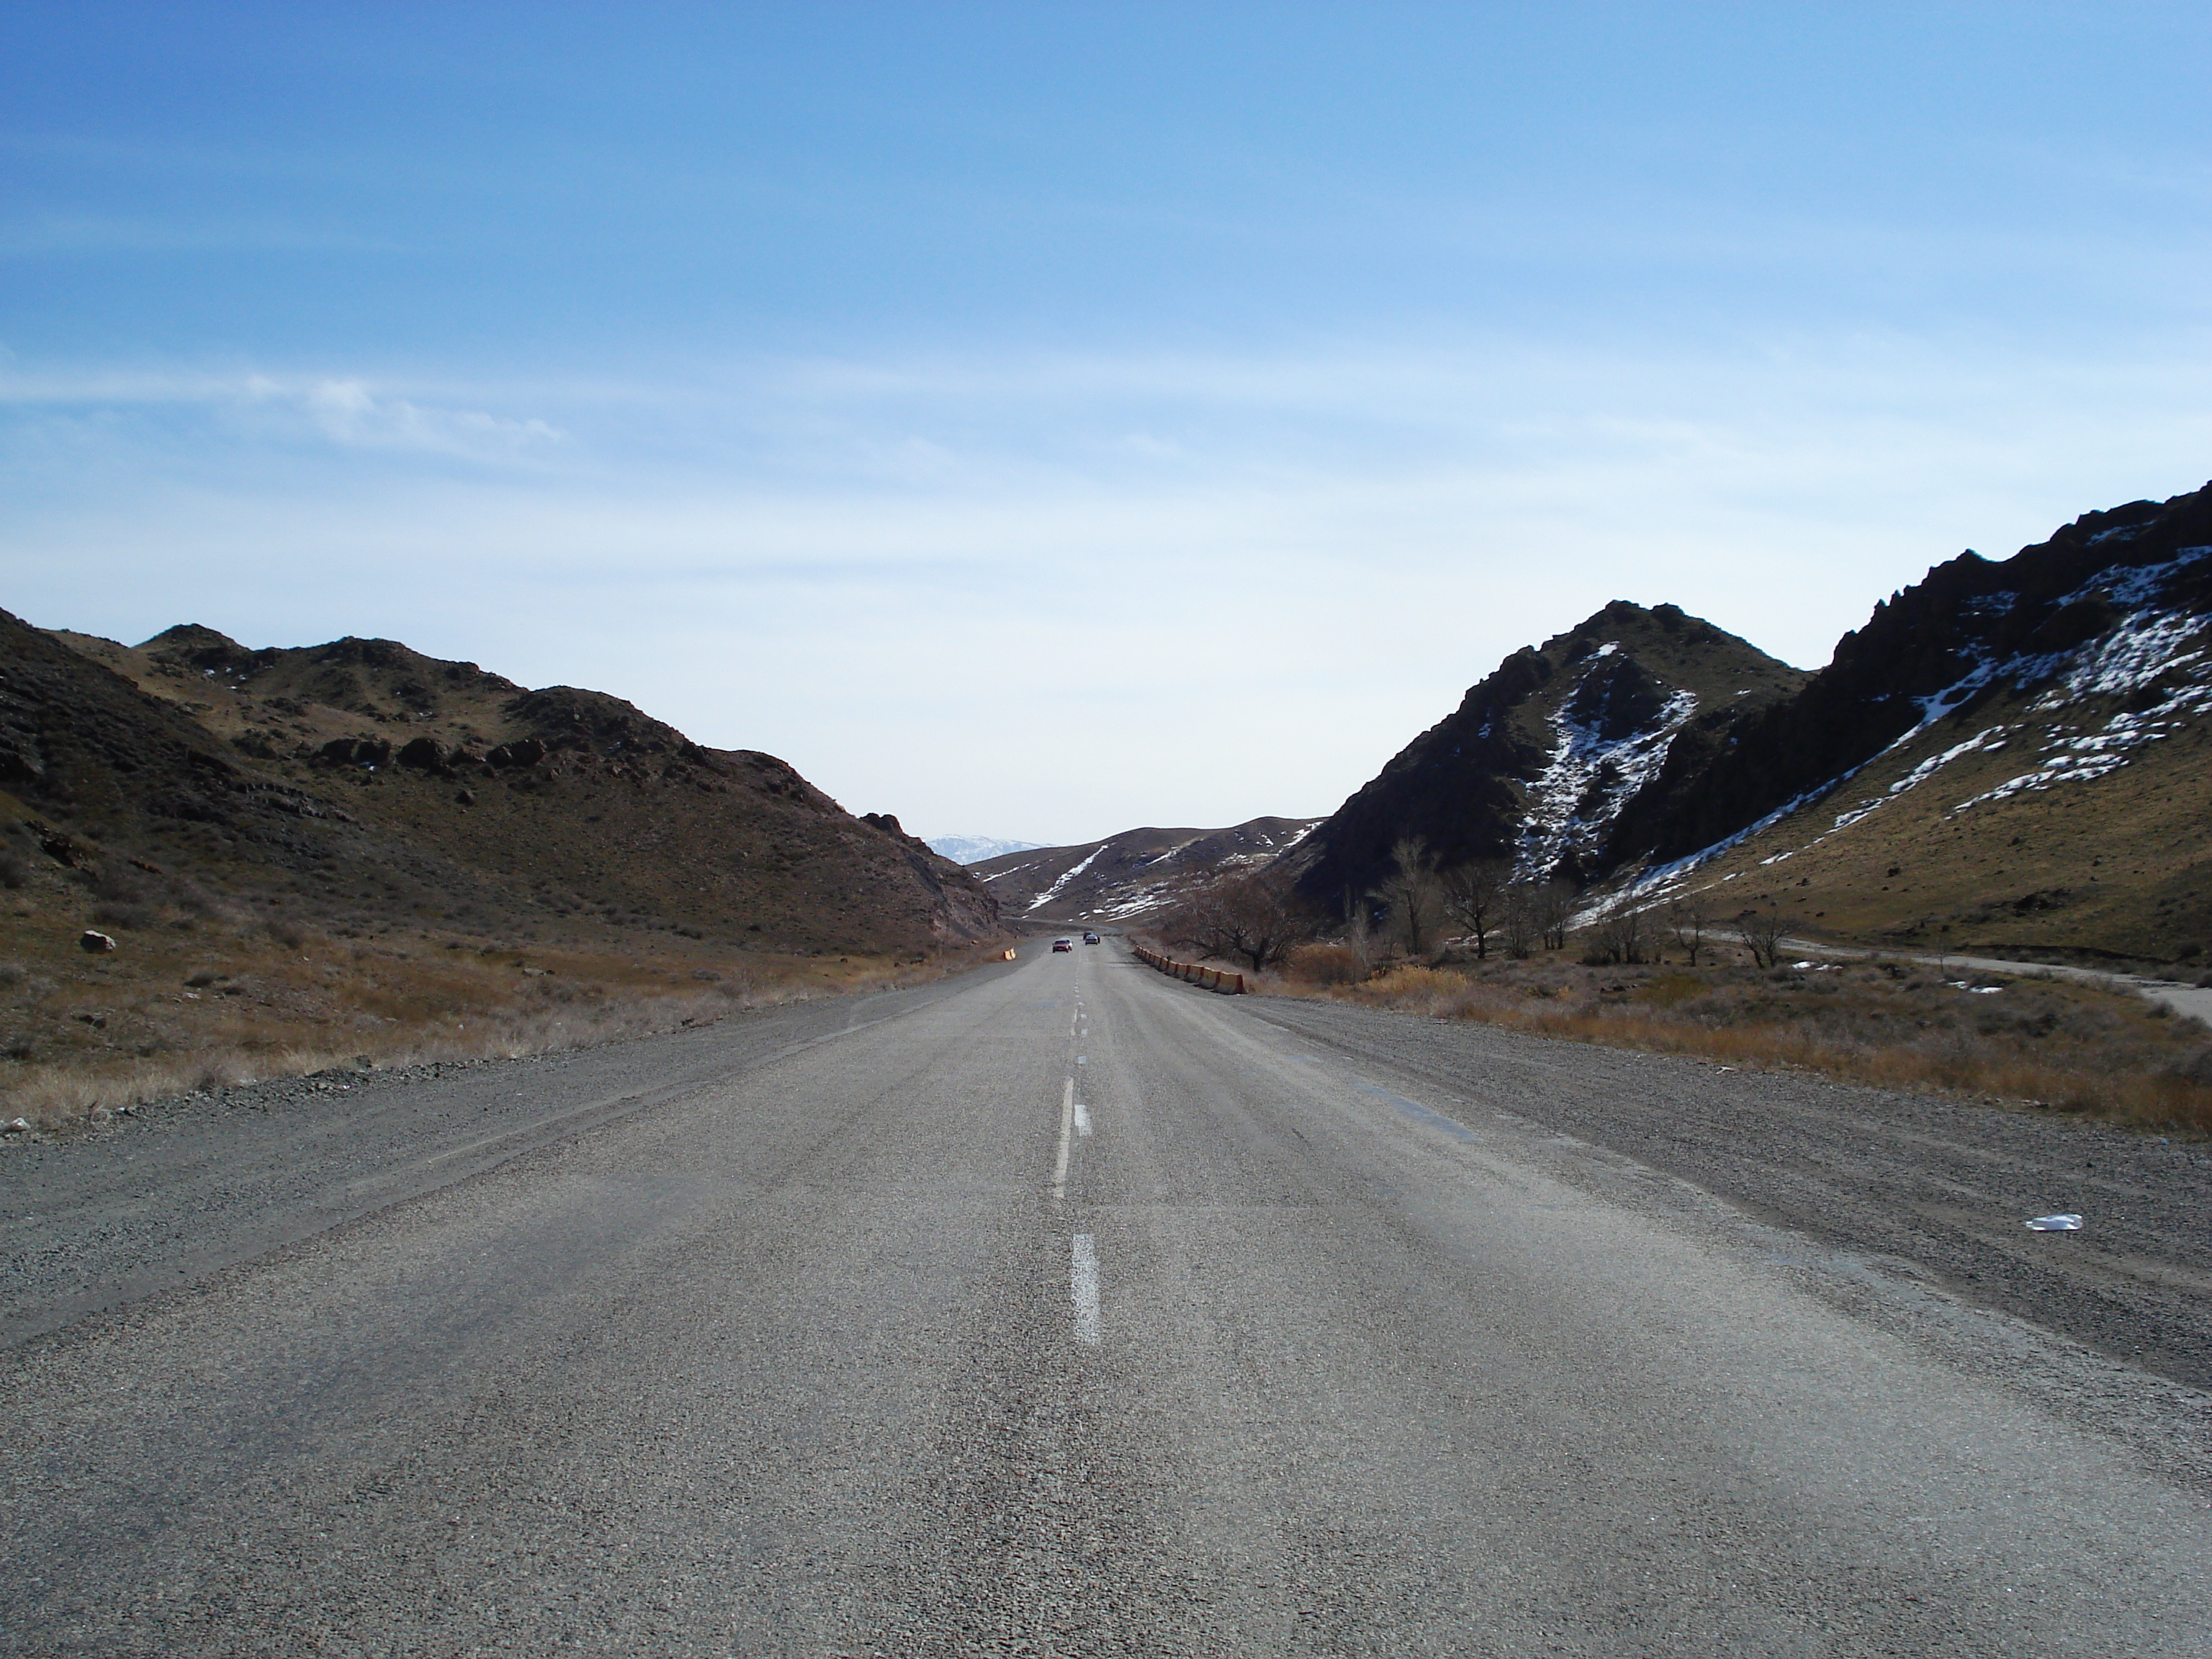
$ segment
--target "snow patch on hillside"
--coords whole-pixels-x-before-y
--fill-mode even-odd
[[[1087,856],[1063,873],[1027,907],[1030,913],[1037,910],[1058,896],[1073,878],[1080,874],[1104,853],[1110,843],[1104,843],[1097,848]]]
[[[1638,877],[1615,902],[1661,897],[1693,869],[1787,818],[1914,741],[1991,684],[2008,682],[2021,690],[2048,681],[2048,688],[2028,706],[2029,715],[2061,715],[2095,699],[2125,698],[2134,706],[2090,716],[2081,724],[1993,725],[1918,763],[1886,787],[1836,814],[1827,829],[1802,845],[1760,860],[1777,864],[1843,831],[1972,754],[1995,751],[2023,738],[2036,744],[2037,765],[1952,807],[1953,813],[2033,790],[2100,778],[2127,764],[2136,750],[2212,714],[2212,616],[2186,606],[2160,604],[2174,575],[2212,556],[2212,547],[2196,547],[2158,565],[2108,570],[2060,599],[2059,606],[2099,599],[2132,611],[2105,635],[2072,651],[1980,657],[1954,682],[1920,701],[1920,720],[1863,765],[1798,796],[1740,832]],[[2015,594],[1985,595],[1970,608],[1995,612],[2018,602]],[[2136,532],[2127,528],[2101,533],[2095,540],[2131,538]]]
[[[1607,738],[1572,719],[1573,695],[1567,696],[1549,721],[1555,734],[1552,756],[1543,772],[1527,787],[1516,867],[1522,876],[1539,878],[1549,875],[1577,844],[1595,839],[1657,773],[1676,735],[1699,706],[1694,692],[1677,690],[1650,724],[1620,738]],[[1585,660],[1592,666],[1618,649],[1617,642],[1601,646]]]

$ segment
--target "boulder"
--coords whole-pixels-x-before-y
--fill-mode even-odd
[[[530,738],[501,744],[489,750],[485,757],[486,763],[495,768],[526,767],[534,765],[544,758],[547,752],[546,745],[540,738]]]
[[[118,948],[117,942],[112,936],[98,931],[88,929],[81,934],[79,943],[82,949],[90,954],[102,954],[112,952]]]
[[[448,769],[448,756],[445,746],[434,738],[425,736],[414,738],[401,748],[396,757],[398,764],[410,769],[441,774]]]
[[[353,738],[334,739],[324,744],[319,752],[320,759],[334,764],[380,766],[389,763],[392,758],[392,747],[388,740],[380,738]]]

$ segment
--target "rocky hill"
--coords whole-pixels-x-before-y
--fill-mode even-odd
[[[1731,906],[1777,905],[1806,930],[1886,942],[2191,962],[2212,947],[2212,487],[2185,495],[2091,514],[2002,562],[1966,553],[1880,605],[1798,696],[1747,722],[1727,751],[1670,781],[1675,804],[1668,811],[1623,815],[1607,851],[1631,891],[1647,896],[1708,890]]]
[[[135,648],[82,635],[45,633],[0,612],[0,816],[61,863],[149,872],[218,896],[280,901],[319,923],[436,926],[459,933],[605,945],[652,933],[788,951],[917,952],[994,933],[998,905],[975,880],[879,815],[854,818],[773,756],[706,749],[617,698],[567,687],[529,690],[469,664],[431,659],[390,641],[347,639],[309,648],[251,650],[206,628],[177,627]]]
[[[1398,838],[1419,836],[1446,861],[1510,857],[1525,876],[1560,876],[1585,888],[1593,906],[1701,894],[1720,912],[1774,908],[1806,933],[1865,942],[2188,963],[2212,951],[2212,486],[2190,495],[2089,514],[2002,562],[1967,552],[1885,602],[1809,677],[1676,610],[1616,603],[1540,648],[1518,651],[1318,828],[1289,861],[1310,901],[1327,911],[1380,884]]]
[[[1036,849],[1006,854],[969,866],[997,898],[1010,925],[1025,919],[1044,925],[1082,921],[1115,923],[1134,920],[1177,901],[1194,885],[1232,871],[1265,866],[1297,847],[1319,820],[1265,817],[1223,830],[1139,828],[1079,846]]]
[[[1444,863],[1510,858],[1528,874],[1585,882],[1611,867],[1618,823],[1632,811],[1663,811],[1690,775],[1727,750],[1746,721],[1796,692],[1808,677],[1738,638],[1668,605],[1650,609],[1619,600],[1540,647],[1520,649],[1468,692],[1455,712],[1413,741],[1315,831],[1298,857],[1301,890],[1319,908],[1341,909],[1345,895],[1368,892],[1390,872],[1390,848],[1403,836],[1420,837]]]

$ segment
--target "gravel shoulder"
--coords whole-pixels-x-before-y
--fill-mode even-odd
[[[1255,1017],[1484,1107],[1502,1110],[1686,1181],[1753,1217],[1862,1254],[1885,1271],[1926,1281],[2191,1388],[2212,1388],[2212,1237],[2203,1221],[2212,1186],[2212,1149],[2084,1120],[1830,1082],[1804,1074],[1743,1072],[1710,1062],[1614,1050],[1323,1000],[1249,999]],[[2079,1233],[2035,1233],[2026,1220],[2059,1211],[2084,1216]]]

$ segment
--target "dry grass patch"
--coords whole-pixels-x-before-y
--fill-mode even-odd
[[[1472,1020],[1562,1039],[1709,1059],[1748,1068],[1802,1069],[1884,1087],[1936,1090],[2082,1113],[2143,1126],[2212,1133],[2212,1031],[2131,994],[2039,977],[1978,975],[1960,981],[1918,967],[1879,963],[1759,971],[1747,966],[1593,968],[1544,958],[1443,968],[1403,966],[1354,986],[1286,982],[1285,990],[1448,1018]]]
[[[703,945],[665,953],[534,947],[424,934],[330,935],[308,927],[246,922],[174,932],[157,927],[133,934],[115,954],[89,958],[75,946],[75,933],[21,912],[1,919],[0,995],[0,1121],[22,1118],[41,1131],[67,1131],[147,1101],[264,1079],[336,1069],[475,1060],[580,1048],[714,1023],[734,1013],[793,1001],[924,982],[986,959],[981,946],[923,959],[716,952]]]

